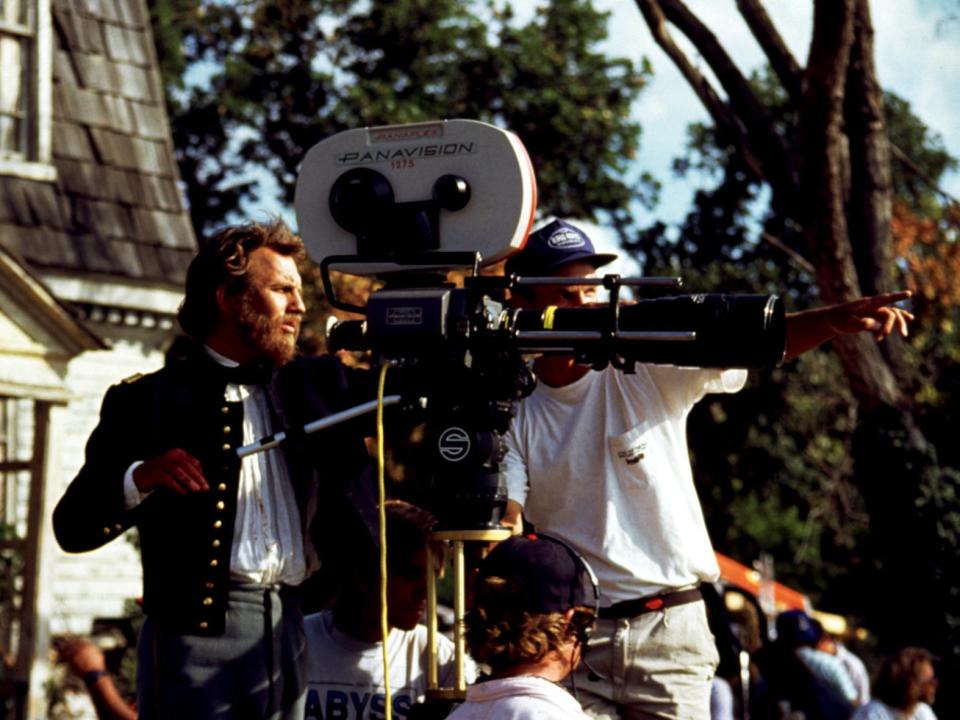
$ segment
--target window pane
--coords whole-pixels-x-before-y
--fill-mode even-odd
[[[24,25],[28,24],[27,7],[28,3],[23,0],[0,0],[0,20],[11,24]]]
[[[25,150],[24,141],[24,90],[26,86],[25,69],[22,59],[24,55],[25,41],[18,38],[0,35],[0,155],[22,154]]]

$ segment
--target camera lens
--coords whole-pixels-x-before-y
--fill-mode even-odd
[[[330,191],[329,202],[331,214],[338,225],[347,231],[356,234],[364,234],[375,228],[382,220],[384,213],[394,206],[394,195],[392,187],[387,178],[378,172],[368,168],[356,168],[342,174],[334,183]]]

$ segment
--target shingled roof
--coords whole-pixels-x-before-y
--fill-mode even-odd
[[[54,38],[52,155],[57,177],[53,183],[0,175],[0,242],[38,270],[182,286],[186,267],[196,248],[196,240],[177,186],[178,177],[145,0],[52,0]]]

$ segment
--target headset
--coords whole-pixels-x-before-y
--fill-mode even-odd
[[[527,536],[547,540],[560,546],[569,554],[581,571],[578,575],[580,583],[572,583],[569,590],[570,607],[574,607],[577,599],[584,587],[584,576],[589,584],[589,595],[592,599],[591,612],[587,613],[581,610],[576,610],[570,621],[571,628],[578,643],[585,648],[591,636],[595,621],[599,615],[600,603],[600,590],[597,576],[588,562],[576,549],[556,536],[541,532],[536,532]]]

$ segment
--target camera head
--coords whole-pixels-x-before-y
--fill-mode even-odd
[[[475,265],[478,253],[482,264],[496,263],[522,247],[534,219],[536,192],[534,172],[524,146],[516,135],[484,122],[457,119],[343,131],[319,143],[307,153],[297,182],[295,203],[299,227],[311,258],[332,269],[365,275],[432,269],[447,269]]]

